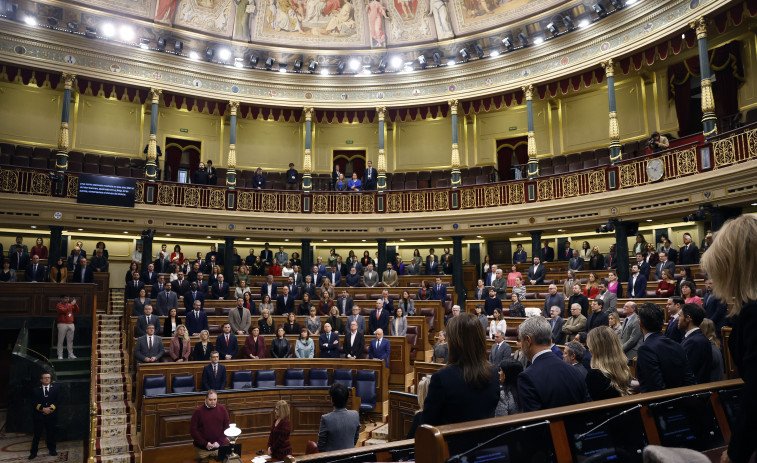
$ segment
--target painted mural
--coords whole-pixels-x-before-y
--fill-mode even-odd
[[[513,22],[568,2],[567,0],[450,0],[457,22],[458,30],[460,34],[473,32],[488,27],[498,26],[509,22]]]
[[[154,20],[157,21],[201,31],[224,35],[229,34],[234,20],[234,10],[232,6],[233,0],[157,0],[156,4]]]

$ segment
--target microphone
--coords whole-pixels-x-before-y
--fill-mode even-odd
[[[578,435],[575,439],[577,441],[582,441],[585,437],[601,428],[610,422],[642,407],[641,403],[636,405],[630,408],[610,417],[601,423],[595,426],[588,431],[582,434]]]
[[[445,463],[459,463],[463,457],[487,445],[496,440],[513,433],[526,430],[531,428],[550,424],[549,420],[542,421],[521,426],[509,430],[499,434],[486,441],[471,448],[463,452],[449,458]]]
[[[653,409],[663,406],[667,404],[680,401],[686,399],[708,399],[712,396],[712,391],[705,391],[705,392],[690,394],[688,395],[675,397],[661,402],[650,403],[649,407]]]

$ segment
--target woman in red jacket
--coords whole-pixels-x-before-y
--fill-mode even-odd
[[[248,336],[245,342],[245,348],[250,359],[259,359],[266,358],[266,345],[264,336],[260,336],[260,330],[258,326],[254,326],[250,336]]]
[[[272,425],[268,443],[267,453],[271,456],[274,461],[284,460],[286,456],[291,454],[291,445],[289,440],[291,427],[289,419],[289,405],[285,400],[281,400],[276,403],[274,410],[275,414],[275,420]]]

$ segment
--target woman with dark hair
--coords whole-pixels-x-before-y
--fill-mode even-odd
[[[310,294],[306,292],[303,292],[302,301],[299,306],[298,315],[302,315],[307,316],[310,314],[310,310],[313,305],[310,298]]]
[[[583,259],[585,262],[590,260],[592,252],[592,249],[588,241],[583,241],[581,250],[579,250],[579,257]]]
[[[452,275],[453,271],[452,255],[447,255],[446,259],[442,262],[442,273],[445,275]]]
[[[666,269],[662,271],[663,279],[659,281],[656,291],[657,296],[666,298],[673,297],[675,293],[677,284],[674,278],[670,269]]]
[[[689,281],[693,282],[693,278],[691,273],[691,269],[687,266],[680,266],[679,269],[679,274],[680,278],[677,282],[677,285],[675,295],[684,297],[681,292],[681,286],[684,281]]]
[[[481,265],[481,278],[485,278],[490,268],[490,258],[487,254],[484,258],[484,262]]]
[[[591,272],[588,277],[587,282],[584,288],[583,294],[589,299],[594,299],[599,293],[599,287],[598,289],[599,279],[597,273]]]
[[[293,252],[291,258],[292,267],[297,266],[302,267],[302,262],[300,258],[299,253],[295,252]]]
[[[432,426],[470,421],[493,417],[499,397],[499,379],[494,368],[487,360],[484,329],[478,319],[471,313],[463,313],[450,319],[446,328],[448,338],[449,362],[448,366],[433,374],[430,382],[428,395],[424,403],[423,422]]]
[[[604,270],[604,256],[600,252],[598,247],[594,246],[591,251],[589,259],[589,270]]]
[[[286,358],[290,355],[290,351],[291,347],[289,342],[286,338],[286,334],[283,326],[280,326],[277,330],[276,337],[272,340],[271,349],[271,353],[273,358]]]
[[[52,265],[50,268],[50,281],[54,283],[67,283],[67,268],[64,257],[58,257],[57,263]]]
[[[368,266],[367,265],[372,263],[372,258],[371,260],[370,254],[368,250],[364,250],[364,255],[361,260],[361,263],[364,268]]]
[[[174,249],[170,256],[170,261],[173,262],[177,262],[179,263],[184,261],[184,255],[179,244],[178,246],[178,244],[174,246]]]
[[[97,249],[102,249],[102,254],[107,260],[109,256],[109,252],[105,249],[106,247],[105,243],[101,241],[100,241],[96,243],[96,247],[94,253],[93,251],[93,255],[95,255]]]
[[[32,247],[30,255],[31,256],[37,255],[41,259],[48,259],[48,249],[43,243],[43,239],[40,237],[38,237],[34,247]]]
[[[135,272],[139,273],[138,270],[138,265],[135,261],[130,264],[130,267],[125,276],[125,281],[127,285],[133,281],[133,273]]]
[[[422,280],[420,287],[417,294],[417,300],[428,300],[432,297],[432,292],[429,284],[427,280]]]
[[[251,316],[252,315],[257,315],[258,313],[256,309],[254,301],[253,301],[251,292],[248,291],[243,293],[243,307],[250,311]]]
[[[521,412],[518,396],[517,387],[518,377],[523,370],[523,366],[519,361],[508,359],[504,359],[499,366],[499,379],[502,386],[499,399],[495,411],[495,416],[497,417],[513,415]]]
[[[295,312],[290,312],[287,317],[287,322],[283,326],[286,334],[297,335],[300,333],[300,325],[296,321]]]
[[[681,296],[684,300],[686,304],[693,303],[703,307],[703,301],[696,294],[696,284],[692,281],[687,280],[681,282],[680,286],[681,290]]]

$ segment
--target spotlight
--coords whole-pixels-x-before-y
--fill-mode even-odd
[[[249,62],[252,67],[255,68],[257,65],[259,60],[258,56],[254,55],[251,55],[249,58]]]
[[[418,58],[418,61],[421,67],[421,68],[425,68],[427,64],[427,61],[424,55],[420,54]]]
[[[590,23],[588,19],[584,19],[580,21],[578,27],[581,28],[585,28],[589,26],[590,24]]]
[[[395,56],[391,58],[391,64],[392,66],[395,70],[399,70],[402,66],[403,65],[403,61],[401,57],[399,56]]]
[[[314,60],[311,60],[308,66],[308,70],[310,73],[314,73],[316,70],[318,66],[318,62]]]
[[[524,47],[528,46],[529,42],[527,37],[522,32],[518,34],[518,38],[522,46]]]
[[[190,51],[189,56],[189,58],[193,60],[197,60],[200,58],[199,54],[195,51]]]
[[[342,74],[346,65],[347,64],[343,61],[339,61],[339,62],[336,69],[337,70],[337,74]]]
[[[441,65],[441,54],[438,52],[434,52],[432,56],[432,58],[436,67],[442,66]]]
[[[455,66],[457,63],[455,59],[453,58],[451,58],[447,60],[447,66]]]
[[[476,43],[474,46],[474,50],[478,58],[481,59],[484,57],[484,51],[480,44]]]
[[[621,0],[610,0],[610,2],[614,8],[615,10],[619,10],[623,8],[624,6],[623,1]]]
[[[71,30],[73,32],[78,32],[78,24],[75,22],[67,22],[67,28]]]
[[[176,40],[174,44],[174,52],[179,55],[182,54],[184,45],[182,41]]]
[[[385,72],[387,65],[385,58],[381,58],[377,66],[377,70],[382,73]]]
[[[303,62],[300,58],[296,59],[293,65],[293,70],[296,72],[300,72],[300,69],[301,71],[303,64]]]
[[[129,43],[133,42],[135,37],[135,33],[133,29],[129,26],[123,25],[125,26],[121,26],[120,30],[119,30],[122,41]]]
[[[276,60],[274,58],[270,57],[268,57],[265,62],[265,68],[269,70],[271,69]]]
[[[325,68],[321,70],[320,73],[323,76],[328,76],[329,74],[329,73],[328,69]]]
[[[568,31],[573,29],[574,27],[574,25],[572,19],[571,20],[570,16],[564,16],[562,19],[563,23],[565,27]]]
[[[545,39],[542,37],[536,37],[533,42],[535,46],[536,44],[537,46],[543,43]]]
[[[159,50],[164,51],[166,47],[167,41],[167,39],[163,37],[159,37],[157,41],[156,40],[156,45]]]
[[[36,19],[35,18],[30,16],[26,16],[24,19],[25,24],[29,25],[30,26],[35,26],[38,24]]]
[[[626,0],[626,6],[630,6],[638,2],[638,0]]]
[[[110,38],[114,36],[116,31],[115,26],[111,23],[105,23],[102,27],[102,35],[107,38]]]
[[[360,67],[360,61],[354,58],[349,60],[349,67],[351,71],[357,71]]]
[[[140,40],[140,48],[145,49],[149,49],[150,40],[149,38],[141,37]]]
[[[503,46],[508,50],[512,50],[514,47],[514,45],[511,37],[505,37],[502,41]]]
[[[492,50],[489,55],[491,58],[495,58],[499,56],[500,54],[501,53],[497,50]]]
[[[287,68],[287,64],[285,63],[279,63],[279,67],[278,71],[281,73],[286,73],[287,71],[286,66]]]
[[[613,232],[614,230],[615,224],[615,220],[613,219],[609,219],[606,225],[603,225],[596,229],[597,234],[598,233]]]
[[[551,23],[547,24],[546,29],[554,36],[556,36],[558,33],[558,29],[552,21]]]
[[[601,4],[597,3],[596,3],[592,5],[592,8],[597,15],[601,18],[607,15],[607,11],[606,10]]]
[[[222,62],[226,62],[231,58],[231,54],[232,54],[230,50],[226,48],[221,48],[219,51],[219,58]]]
[[[2,9],[2,12],[6,19],[13,20],[15,19],[17,14],[18,4],[14,3],[7,2]]]
[[[208,47],[205,51],[205,59],[208,61],[212,61],[215,52],[213,48]]]
[[[85,37],[95,39],[93,38],[97,38],[97,29],[94,27],[90,26],[86,26],[85,31]]]
[[[59,22],[56,18],[52,17],[47,17],[47,21],[48,25],[52,27],[56,27],[57,26]]]
[[[466,48],[462,48],[459,52],[460,56],[462,57],[462,61],[465,62],[466,62],[470,59],[470,55]]]
[[[244,62],[243,58],[235,58],[234,61],[234,66],[238,68],[243,68],[244,66]]]

